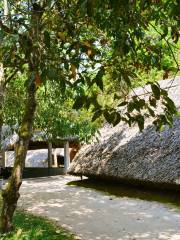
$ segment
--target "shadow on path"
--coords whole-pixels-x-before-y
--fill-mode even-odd
[[[171,240],[180,240],[180,212],[174,208],[169,208],[160,203],[147,201],[125,197],[113,197],[91,189],[87,189],[80,187],[67,185],[68,182],[78,180],[78,178],[70,176],[60,176],[56,177],[44,178],[23,181],[19,206],[27,210],[39,215],[48,217],[56,221],[62,226],[67,228],[85,240],[142,240],[156,240],[160,239]]]

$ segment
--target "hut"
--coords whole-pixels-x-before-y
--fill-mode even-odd
[[[74,153],[75,149],[79,147],[78,137],[74,136],[69,136],[65,138],[57,138],[53,141],[49,142],[44,132],[42,131],[35,131],[30,141],[28,150],[25,162],[25,167],[23,177],[38,177],[52,175],[66,174],[72,159],[72,152]],[[12,128],[4,125],[2,133],[2,147],[4,154],[2,154],[3,157],[0,162],[0,167],[4,169],[4,172],[10,172],[13,166],[14,162],[14,151],[16,143],[18,140],[18,134],[16,133],[17,129],[16,127]]]
[[[80,150],[71,164],[69,173],[76,175],[84,175],[89,177],[93,177],[111,180],[115,180],[132,184],[140,184],[165,188],[171,188],[180,190],[180,118],[175,116],[173,127],[166,126],[163,131],[157,132],[149,119],[144,129],[141,133],[136,125],[131,127],[123,123],[119,123],[117,126],[113,127],[107,124],[100,130],[99,142],[94,142],[88,145],[84,145]],[[174,102],[179,112],[180,110],[180,77],[176,77],[174,81],[170,80],[165,80],[159,81],[160,86],[165,89],[168,89],[169,95]],[[144,98],[147,98],[143,88],[139,88],[135,90],[136,94]],[[147,86],[146,90],[151,91],[151,89]]]

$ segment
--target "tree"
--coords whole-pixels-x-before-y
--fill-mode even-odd
[[[22,102],[23,108],[23,114],[18,133],[19,139],[16,145],[15,156],[15,160],[12,174],[5,189],[2,191],[3,203],[1,218],[1,228],[2,232],[7,232],[11,230],[12,226],[12,219],[17,203],[19,196],[19,191],[22,181],[22,173],[29,142],[32,132],[32,127],[37,103],[36,96],[39,88],[49,80],[55,83],[59,83],[61,91],[65,91],[66,85],[72,85],[80,74],[78,70],[83,63],[88,62],[87,58],[83,59],[83,54],[87,52],[86,39],[85,29],[82,22],[74,21],[75,16],[70,15],[75,6],[73,0],[70,6],[63,0],[61,4],[47,1],[42,1],[41,3],[21,1],[17,2],[11,2],[11,9],[13,13],[10,18],[11,26],[7,26],[1,19],[0,22],[2,38],[2,43],[1,48],[3,57],[3,63],[5,67],[5,75],[9,75],[12,69],[16,69],[17,75],[26,72],[27,78],[25,82],[26,90],[26,102]],[[58,25],[61,21],[62,25]],[[94,46],[94,51],[97,49]],[[95,58],[96,52],[93,55]]]
[[[22,101],[22,119],[20,117],[19,140],[16,146],[15,161],[13,171],[6,188],[3,192],[3,206],[1,218],[1,228],[4,233],[12,229],[12,219],[19,196],[19,191],[22,181],[22,173],[29,142],[32,132],[39,92],[42,86],[48,87],[48,83],[63,94],[70,86],[74,91],[70,98],[74,100],[73,109],[79,109],[84,108],[93,111],[93,121],[102,115],[114,126],[122,120],[130,124],[137,122],[141,131],[144,126],[144,110],[147,110],[149,115],[155,118],[154,122],[158,128],[163,124],[172,123],[172,117],[176,112],[175,106],[168,96],[166,91],[162,90],[157,83],[151,83],[152,95],[147,102],[136,96],[126,100],[124,95],[120,92],[114,93],[114,104],[103,104],[99,97],[105,89],[108,93],[106,81],[116,84],[120,83],[120,89],[132,89],[132,80],[137,78],[135,70],[148,71],[152,68],[164,69],[161,62],[164,51],[164,46],[159,46],[159,42],[166,43],[176,64],[176,71],[180,70],[171,46],[178,42],[178,33],[177,28],[179,19],[173,16],[177,8],[177,2],[165,1],[138,1],[82,0],[58,1],[44,0],[42,1],[9,1],[12,13],[9,17],[10,25],[5,24],[2,20],[4,13],[1,14],[0,23],[2,40],[1,49],[5,78],[10,78],[13,73],[26,76],[25,87],[26,102]],[[154,41],[154,36],[147,38],[151,26],[159,35],[158,42]],[[159,101],[163,103],[164,113],[160,114],[156,113],[155,109]],[[170,29],[172,33],[172,41],[168,40]],[[169,28],[164,27],[166,22]]]
[[[0,157],[1,161],[3,161],[4,155],[3,157],[2,144],[2,135],[3,119],[3,111],[2,113],[3,109],[4,95],[4,81],[5,83],[4,74],[4,69],[3,64],[0,60]],[[7,15],[7,10],[6,8],[5,15]],[[4,165],[2,163],[0,164]]]
[[[38,63],[37,58],[37,53],[33,47],[30,52],[24,49],[24,54],[26,58],[28,66],[28,74],[29,82],[27,88],[27,95],[28,93],[27,99],[26,106],[24,114],[19,132],[19,140],[16,147],[16,157],[14,166],[11,177],[5,190],[2,191],[3,202],[1,218],[1,227],[3,232],[11,231],[12,227],[12,218],[16,205],[17,201],[19,197],[19,189],[21,185],[22,181],[22,177],[21,177],[25,159],[31,134],[32,128],[33,118],[36,106],[36,98],[35,100],[36,88],[35,79],[37,78],[39,61]],[[34,26],[41,20],[41,15],[33,9],[33,13],[29,20],[33,26],[31,29],[31,38],[25,39],[23,38],[27,38],[22,35],[19,44],[23,44],[22,41],[25,40],[29,41],[29,45],[35,40],[37,40],[37,31],[40,30]],[[10,27],[4,26],[1,21],[1,26],[5,28],[6,33],[10,34],[15,35],[16,33],[14,29]],[[12,46],[14,47],[17,45],[13,44]]]

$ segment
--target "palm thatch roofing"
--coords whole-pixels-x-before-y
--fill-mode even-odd
[[[180,118],[175,116],[173,127],[171,128],[166,126],[164,130],[157,133],[154,127],[149,120],[141,133],[137,126],[130,127],[123,123],[119,123],[117,126],[113,127],[107,124],[100,130],[101,135],[99,139],[99,143],[95,142],[91,144],[83,146],[71,164],[69,172],[75,175],[81,175],[112,179],[116,179],[121,181],[136,182],[140,182],[164,185],[167,186],[173,186],[176,188],[180,189]],[[176,77],[174,81],[166,80],[159,81],[160,86],[163,88],[168,89],[169,95],[175,103],[176,107],[180,112],[180,77]],[[135,91],[137,95],[140,95],[146,98],[146,94],[143,88],[137,88]]]
[[[7,126],[3,126],[2,131],[2,149],[6,151],[10,151],[14,150],[14,146],[17,141],[18,141],[19,137],[17,133],[17,126],[11,127]],[[45,132],[41,131],[36,131],[34,132],[29,144],[29,150],[43,149],[47,149],[48,147],[48,140],[46,136]],[[52,141],[52,148],[63,148],[65,142],[69,142],[70,147],[74,147],[74,145],[76,146],[79,142],[79,140],[77,136],[66,136],[68,137],[62,138],[60,137],[53,140]]]

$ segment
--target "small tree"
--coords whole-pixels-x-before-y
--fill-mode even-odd
[[[20,195],[19,190],[22,183],[22,175],[25,159],[27,153],[29,141],[31,137],[34,118],[37,103],[36,96],[39,88],[49,80],[51,83],[58,84],[61,92],[65,92],[66,86],[72,86],[81,74],[82,64],[95,64],[95,58],[99,53],[94,45],[94,52],[92,59],[83,58],[83,54],[87,53],[89,48],[86,45],[86,39],[89,38],[89,33],[85,31],[83,24],[78,20],[77,16],[71,14],[76,11],[76,6],[73,1],[69,3],[63,1],[60,3],[52,1],[30,2],[20,1],[11,3],[11,11],[14,13],[9,16],[10,25],[7,25],[4,21],[0,20],[2,43],[1,47],[5,72],[5,76],[9,74],[15,68],[18,75],[24,74],[28,77],[25,82],[26,100],[21,103],[23,107],[23,112],[18,131],[19,139],[16,144],[15,155],[15,160],[12,174],[8,182],[6,187],[2,192],[3,202],[1,218],[1,228],[2,232],[7,232],[11,230],[12,226],[12,218]],[[5,17],[2,14],[1,18]],[[84,75],[86,70],[85,68]]]
[[[174,104],[169,98],[166,91],[160,89],[159,84],[151,83],[152,95],[147,103],[136,96],[125,101],[123,94],[119,91],[114,96],[114,104],[103,104],[98,97],[104,91],[108,77],[111,78],[113,84],[120,82],[120,91],[125,86],[132,89],[132,82],[136,77],[136,70],[147,71],[152,68],[162,69],[161,61],[164,51],[163,45],[159,46],[160,42],[166,43],[176,64],[176,71],[180,70],[170,45],[177,43],[179,34],[177,28],[178,18],[173,17],[178,3],[167,1],[138,1],[82,0],[58,1],[45,0],[41,1],[9,1],[12,13],[9,17],[9,25],[3,22],[1,13],[0,23],[2,40],[1,49],[3,59],[4,75],[7,79],[15,68],[19,75],[24,74],[28,77],[25,82],[26,100],[22,102],[23,112],[19,128],[19,140],[16,146],[15,162],[11,176],[5,189],[2,193],[3,199],[3,205],[1,219],[1,230],[6,233],[12,229],[12,219],[19,197],[19,191],[22,181],[22,173],[29,142],[31,135],[38,98],[36,97],[41,86],[47,86],[47,81],[50,81],[56,91],[66,92],[67,85],[76,91],[71,96],[74,102],[73,108],[78,109],[82,108],[91,109],[94,114],[92,121],[103,115],[114,126],[122,120],[130,124],[137,122],[141,131],[144,126],[144,110],[147,110],[149,115],[156,118],[154,123],[159,127],[167,123],[172,124],[172,117],[176,110]],[[148,37],[150,26],[160,35],[157,43],[153,36]],[[155,110],[158,102],[162,102],[164,106],[164,114],[158,114]],[[170,31],[172,32],[172,41],[169,41]],[[123,105],[123,111],[118,110]],[[163,27],[167,24],[169,28]]]

